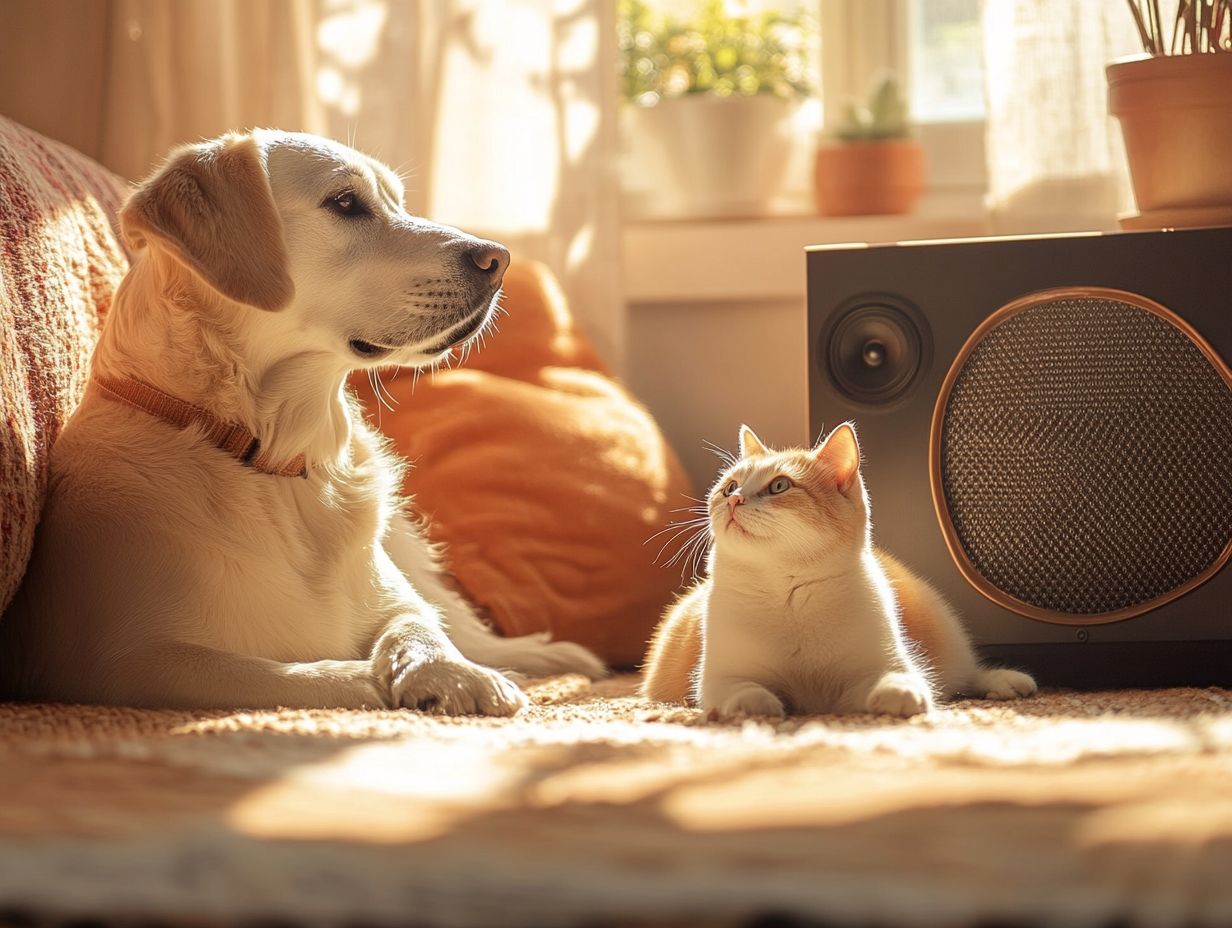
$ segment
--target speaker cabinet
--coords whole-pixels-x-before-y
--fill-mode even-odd
[[[808,253],[809,423],[813,436],[848,418],[858,425],[877,541],[946,593],[988,658],[1031,670],[1045,685],[1232,685],[1232,332],[1232,228],[1183,230],[810,248]]]

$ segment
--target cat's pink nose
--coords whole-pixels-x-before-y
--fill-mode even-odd
[[[744,504],[746,500],[744,496],[737,494],[732,494],[726,497],[730,510],[734,510],[736,506]]]

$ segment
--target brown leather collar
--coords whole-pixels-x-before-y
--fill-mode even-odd
[[[207,410],[171,396],[147,384],[132,379],[109,377],[95,377],[94,381],[103,396],[141,410],[181,430],[194,425],[201,429],[204,439],[243,463],[264,474],[292,477],[307,477],[305,456],[300,454],[278,466],[260,451],[260,441],[244,426],[221,419]]]

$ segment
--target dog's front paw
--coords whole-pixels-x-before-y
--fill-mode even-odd
[[[468,715],[511,716],[527,704],[527,699],[517,686],[498,672],[457,658],[440,658],[406,668],[390,682],[394,706],[440,715]]]
[[[932,707],[932,695],[926,680],[918,675],[909,673],[891,672],[882,677],[871,690],[867,702],[867,708],[870,713],[907,717],[928,712]]]

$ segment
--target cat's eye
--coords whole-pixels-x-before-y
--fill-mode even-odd
[[[789,478],[780,475],[772,480],[767,487],[769,493],[773,495],[780,494],[791,488],[794,485]]]
[[[732,480],[723,488],[722,492],[724,496],[731,496],[736,490],[738,486],[736,480]]]

